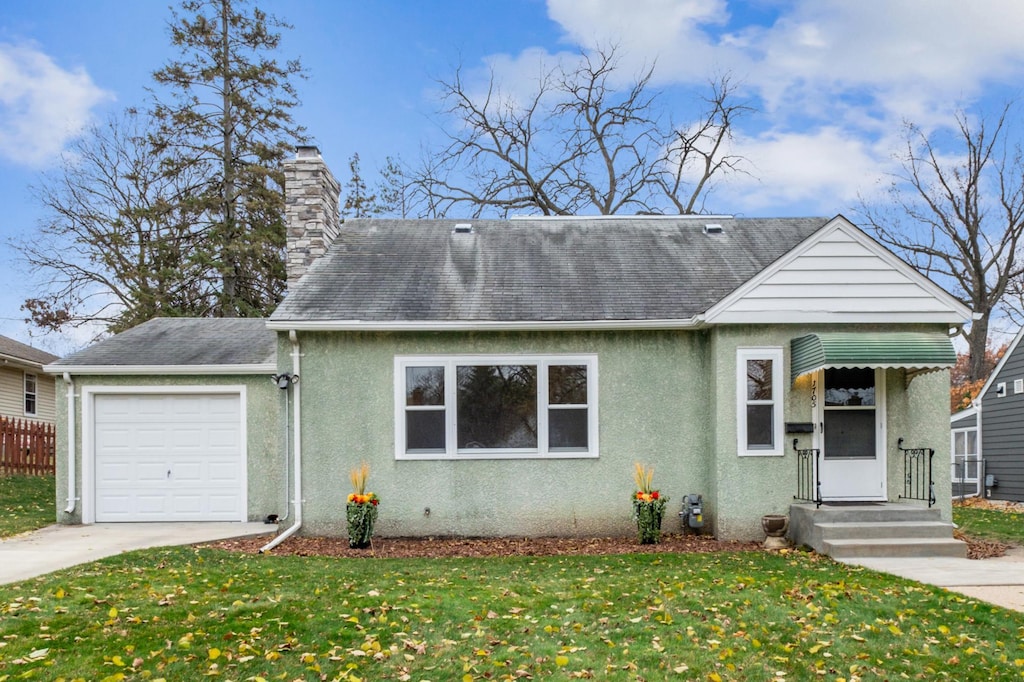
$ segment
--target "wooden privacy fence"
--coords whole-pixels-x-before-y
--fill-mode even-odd
[[[38,422],[0,417],[0,476],[19,475],[28,475],[39,476],[55,474],[55,429],[53,425]]]

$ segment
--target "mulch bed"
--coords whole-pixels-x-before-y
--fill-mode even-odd
[[[700,553],[734,551],[759,551],[763,550],[761,542],[721,542],[711,536],[665,533],[657,545],[641,545],[634,536],[614,537],[475,538],[457,537],[375,538],[368,549],[350,549],[346,537],[324,537],[298,536],[290,538],[272,550],[272,554],[290,556],[323,556],[357,558],[416,558],[584,555],[601,555],[639,553]],[[954,536],[968,544],[967,554],[969,559],[985,559],[1004,556],[1011,545],[997,541],[976,539],[955,531]],[[202,545],[231,551],[255,554],[273,538],[273,533],[210,543]],[[1007,509],[1007,505],[974,498],[966,502],[965,506]]]
[[[566,537],[527,538],[474,538],[452,537],[412,538],[375,538],[368,549],[349,549],[347,538],[298,536],[286,540],[269,552],[275,555],[346,557],[351,558],[417,558],[585,555],[601,555],[635,553],[701,553],[731,551],[760,551],[762,547],[760,542],[721,542],[709,536],[663,534],[661,543],[654,545],[642,545],[633,537],[580,538]],[[247,537],[204,544],[203,546],[253,554],[270,541],[273,535]]]

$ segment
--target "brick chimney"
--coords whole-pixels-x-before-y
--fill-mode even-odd
[[[315,146],[297,146],[295,158],[285,162],[283,168],[285,179],[285,219],[287,232],[286,251],[287,286],[290,290],[315,260],[324,254],[339,234],[340,218],[339,207],[340,185],[322,159],[319,149]]]

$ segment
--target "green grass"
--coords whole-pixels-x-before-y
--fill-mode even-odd
[[[1024,513],[1013,511],[1009,511],[971,507],[953,506],[953,519],[963,533],[971,537],[993,540],[998,540],[1016,545],[1024,545]]]
[[[1024,616],[935,588],[844,565],[804,552],[534,557],[427,560],[373,560],[236,555],[213,549],[173,548],[128,553],[0,589],[0,680],[185,680],[211,678],[227,680],[511,680],[515,679],[690,680],[1019,679],[1024,669]]]
[[[10,476],[0,478],[0,537],[5,537],[40,528],[55,522],[55,481],[53,476]]]

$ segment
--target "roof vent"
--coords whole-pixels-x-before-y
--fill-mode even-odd
[[[704,234],[712,235],[713,234],[723,234],[723,225],[716,223],[705,224],[705,225],[703,230]]]
[[[453,234],[473,234],[473,228],[472,224],[468,223],[456,223],[452,231]]]

